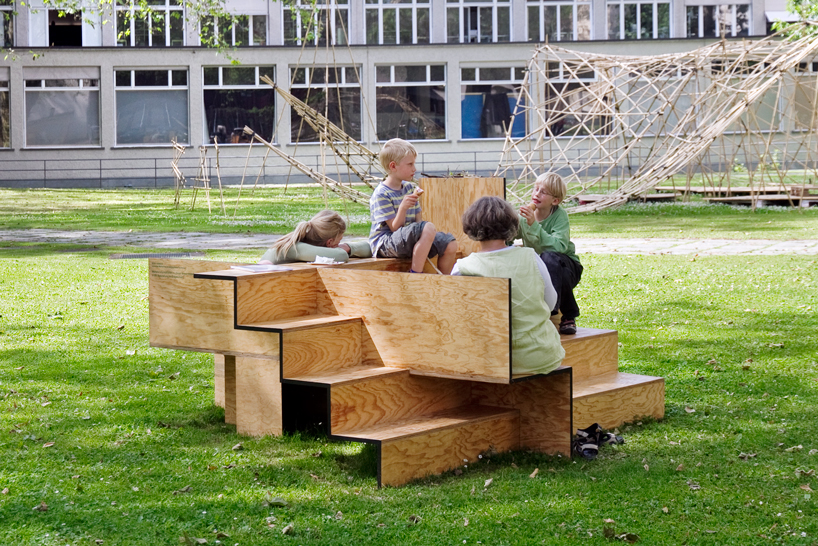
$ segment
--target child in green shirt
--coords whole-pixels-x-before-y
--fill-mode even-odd
[[[521,207],[518,237],[522,238],[524,246],[533,248],[546,265],[558,296],[557,306],[553,314],[558,311],[562,313],[559,332],[568,335],[576,334],[575,318],[581,315],[572,289],[580,282],[583,268],[575,252],[575,246],[570,240],[570,230],[568,216],[564,209],[559,207],[567,192],[566,184],[557,173],[545,173],[536,178],[532,195],[532,204]]]

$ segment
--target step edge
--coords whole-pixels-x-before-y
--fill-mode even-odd
[[[287,326],[288,319],[270,321],[247,323],[236,323],[236,329],[260,331],[283,332],[285,333],[313,329],[321,328],[333,325],[354,322],[363,322],[362,317],[356,316],[330,315],[307,315],[299,317],[290,317],[290,322],[293,323],[308,319],[311,317],[329,319],[323,322],[298,326]]]
[[[616,373],[602,375],[587,379],[576,381],[573,384],[573,391],[572,400],[578,400],[589,397],[604,395],[627,389],[659,382],[664,383],[665,378],[660,376],[652,376],[628,373],[629,372],[614,372]],[[624,375],[641,378],[638,382],[631,383],[614,387],[606,390],[591,392],[583,392],[583,387],[602,382],[603,379],[612,377],[613,375],[619,376]]]
[[[282,383],[301,384],[306,384],[320,386],[344,386],[383,377],[390,377],[394,375],[405,374],[409,373],[409,369],[382,366],[366,368],[360,367],[341,368],[340,370],[363,369],[379,370],[371,375],[330,382],[326,381],[315,381],[310,379],[311,377],[318,378],[322,378],[331,377],[331,375],[325,374],[313,376],[303,375],[282,378]]]

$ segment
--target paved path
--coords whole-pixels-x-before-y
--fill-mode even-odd
[[[45,229],[25,230],[0,230],[0,241],[8,241],[34,243],[56,243],[123,247],[127,246],[169,250],[174,249],[197,250],[220,249],[230,250],[265,249],[281,236],[266,234],[222,234],[174,232],[167,233],[145,232],[65,231]],[[789,254],[818,255],[818,239],[808,240],[785,240],[673,239],[635,238],[625,239],[603,238],[578,238],[574,240],[579,254],[696,254],[701,256],[710,255],[770,255]]]

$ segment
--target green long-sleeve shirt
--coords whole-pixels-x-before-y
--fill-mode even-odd
[[[575,246],[570,240],[570,229],[568,215],[562,208],[556,206],[545,220],[528,225],[527,220],[521,216],[518,235],[523,241],[524,246],[532,248],[539,254],[548,251],[562,253],[579,263],[579,259],[575,253]]]
[[[317,256],[331,258],[337,262],[346,262],[351,258],[368,258],[372,256],[371,248],[368,241],[357,241],[353,242],[344,242],[350,246],[351,251],[349,254],[344,250],[340,248],[332,248],[315,246],[300,242],[293,245],[282,259],[277,258],[275,250],[271,248],[262,256],[261,260],[267,260],[275,264],[298,262],[314,262]]]

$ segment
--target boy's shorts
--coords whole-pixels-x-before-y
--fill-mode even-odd
[[[404,226],[385,236],[378,250],[377,256],[387,258],[411,258],[414,247],[420,238],[424,227],[427,222],[424,221],[420,222],[414,222]],[[454,236],[449,233],[437,232],[429,252],[428,257],[434,257],[443,254],[449,243],[456,240]]]

